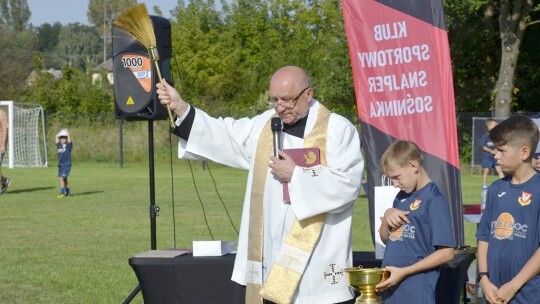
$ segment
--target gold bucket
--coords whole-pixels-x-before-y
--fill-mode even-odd
[[[390,273],[389,271],[383,268],[362,268],[362,266],[356,267],[348,268],[344,270],[349,276],[349,284],[357,290],[361,295],[356,299],[355,304],[383,304],[382,299],[377,295],[376,291],[375,286],[381,282],[385,281],[389,277]]]

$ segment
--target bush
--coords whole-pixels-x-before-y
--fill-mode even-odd
[[[459,149],[460,161],[463,164],[467,164],[467,165],[471,164],[473,147],[472,144],[472,137],[471,133],[459,133],[458,136]]]

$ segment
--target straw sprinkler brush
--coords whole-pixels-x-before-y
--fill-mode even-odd
[[[149,57],[154,62],[160,84],[162,81],[162,76],[158,62],[159,56],[156,39],[152,22],[144,3],[139,3],[127,9],[115,19],[113,21],[112,25],[123,30],[131,35],[148,50]],[[171,111],[168,105],[167,105],[170,127],[175,127]]]

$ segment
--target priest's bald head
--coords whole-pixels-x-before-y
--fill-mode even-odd
[[[285,66],[276,71],[272,77],[270,83],[269,91],[270,95],[270,101],[273,105],[284,123],[290,125],[295,123],[306,115],[309,109],[309,106],[313,97],[313,91],[311,81],[304,70],[295,66]]]

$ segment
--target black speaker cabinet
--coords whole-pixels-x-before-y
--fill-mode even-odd
[[[167,109],[161,105],[157,97],[155,85],[159,80],[157,69],[148,52],[147,48],[138,41],[130,34],[116,27],[112,27],[113,66],[114,78],[115,112],[115,117],[119,119],[134,120],[163,120],[168,118]],[[170,22],[164,18],[150,15],[153,25],[159,57],[158,64],[160,68],[162,77],[172,84],[170,74],[170,61],[172,53],[171,30]]]

